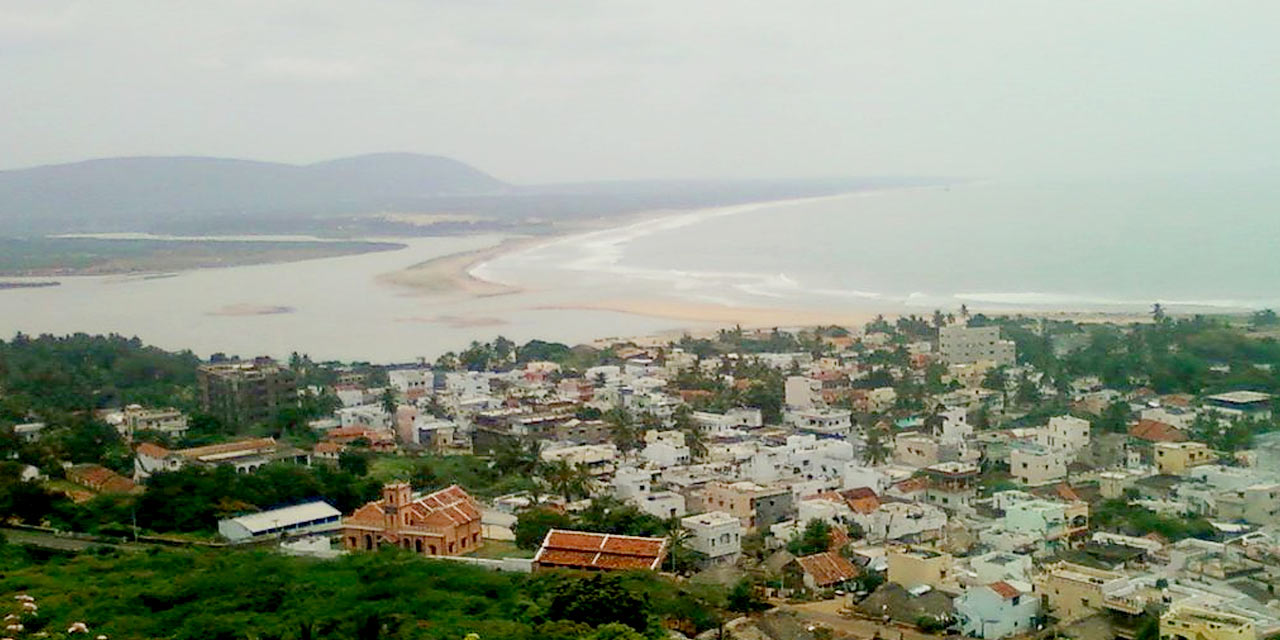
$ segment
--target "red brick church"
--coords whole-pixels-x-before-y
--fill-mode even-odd
[[[410,485],[404,482],[384,485],[382,500],[367,503],[342,520],[343,546],[349,550],[375,550],[382,544],[390,544],[425,556],[456,555],[466,554],[482,546],[481,527],[481,511],[475,500],[460,487],[456,485],[414,499]]]

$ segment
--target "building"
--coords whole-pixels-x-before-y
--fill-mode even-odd
[[[836,587],[859,576],[859,572],[856,566],[851,562],[836,552],[829,551],[795,558],[795,564],[799,569],[802,575],[803,585],[812,590]]]
[[[1066,562],[1060,562],[1049,566],[1036,578],[1035,591],[1045,602],[1051,614],[1063,622],[1071,622],[1103,610],[1105,602],[1109,596],[1128,584],[1128,579],[1124,574]]]
[[[1067,415],[1051,417],[1046,427],[1039,432],[1038,443],[1047,448],[1058,453],[1068,460],[1074,460],[1079,452],[1089,446],[1091,424],[1086,420]]]
[[[202,410],[218,418],[228,425],[247,425],[264,423],[274,418],[280,409],[297,405],[297,384],[294,372],[278,364],[269,358],[258,358],[251,362],[212,363],[200,366],[197,370],[197,382]]]
[[[1215,500],[1217,518],[1227,521],[1242,521],[1261,526],[1280,525],[1280,484],[1272,483],[1260,483],[1237,489],[1224,491],[1217,494]]]
[[[794,509],[794,497],[790,490],[784,487],[764,487],[753,482],[741,481],[732,483],[718,482],[709,482],[704,491],[704,503],[707,509],[727,512],[740,520],[744,528],[749,529],[766,528],[781,521],[790,519]]]
[[[789,423],[801,432],[823,437],[847,438],[852,432],[852,412],[848,410],[817,408],[801,408],[803,409],[788,410],[786,416]]]
[[[1001,581],[1026,581],[1031,574],[1032,568],[1032,557],[1027,554],[1018,554],[1001,551],[992,551],[985,554],[969,558],[969,566],[978,583],[985,584]]]
[[[960,462],[945,462],[925,467],[924,472],[929,481],[929,485],[925,492],[926,501],[945,510],[954,510],[967,508],[977,495],[977,481],[981,471],[978,465]]]
[[[1269,394],[1251,391],[1234,391],[1207,396],[1204,400],[1204,406],[1224,414],[1230,417],[1246,417],[1253,419],[1268,420],[1271,416],[1271,398]]]
[[[34,422],[30,423],[18,424],[13,427],[13,431],[16,437],[23,442],[33,442],[39,440],[42,433],[46,428],[46,423],[42,422]]]
[[[740,520],[730,514],[719,510],[682,518],[681,525],[690,535],[688,547],[705,555],[709,565],[732,564],[737,560],[741,552],[741,537],[743,530]]]
[[[532,562],[534,569],[564,568],[586,570],[658,570],[668,551],[667,539],[663,538],[640,537],[553,529],[548,532]]]
[[[1020,483],[1025,486],[1040,486],[1060,481],[1066,478],[1067,470],[1067,459],[1058,452],[1039,445],[1019,443],[1010,448],[1009,455],[1010,473]]]
[[[131,441],[137,431],[146,430],[159,432],[175,440],[183,438],[188,430],[188,421],[186,416],[175,408],[148,409],[136,404],[125,406],[121,415],[122,421],[118,428],[122,436],[127,440]]]
[[[1192,467],[1217,462],[1217,457],[1204,443],[1189,441],[1184,442],[1158,442],[1153,445],[1153,454],[1158,472],[1163,475],[1182,475]]]
[[[341,527],[341,512],[322,500],[308,503],[291,506],[219,520],[218,525],[218,533],[231,542],[240,542],[258,537],[280,535],[327,534],[337,532]]]
[[[477,502],[459,486],[455,485],[417,498],[413,497],[409,483],[391,483],[383,487],[381,500],[367,503],[342,521],[342,541],[347,550],[371,550],[387,544],[427,556],[450,556],[466,554],[483,546],[481,535],[481,511]]]
[[[398,369],[387,372],[389,385],[406,399],[411,401],[431,393],[434,385],[434,373],[427,369]]]
[[[912,467],[921,468],[940,463],[940,445],[935,437],[921,433],[905,433],[897,436],[894,440],[893,460],[899,464]]]
[[[1061,502],[1039,499],[1014,490],[997,493],[996,501],[1005,512],[1000,524],[1007,530],[1032,534],[1045,541],[1054,541],[1086,532],[1089,525],[1089,507],[1087,501]]]
[[[138,488],[134,481],[100,465],[94,464],[77,464],[66,469],[66,478],[70,481],[101,493],[135,493]]]
[[[593,476],[604,475],[613,473],[618,455],[618,448],[612,444],[603,445],[581,445],[564,447],[556,449],[543,449],[539,455],[544,462],[563,461],[576,468],[584,469]]]
[[[1246,617],[1192,606],[1181,605],[1172,607],[1160,617],[1159,628],[1160,640],[1255,640],[1256,633],[1253,621]]]
[[[990,362],[998,366],[1013,366],[1016,362],[1016,347],[1013,341],[1001,339],[999,327],[992,326],[982,327],[971,327],[960,325],[942,326],[939,331],[939,351],[943,361],[948,364],[974,364],[980,362]]]
[[[947,515],[940,509],[929,504],[904,502],[885,502],[869,514],[855,516],[857,522],[863,529],[868,540],[873,542],[890,541],[906,541],[917,542],[931,540],[939,537],[947,522]]]
[[[923,585],[938,588],[949,583],[954,585],[953,566],[954,562],[951,555],[920,547],[894,547],[886,553],[887,570],[887,580],[909,589]]]
[[[1034,630],[1035,621],[1039,613],[1039,600],[1029,593],[1030,587],[1006,581],[998,581],[986,585],[970,588],[954,602],[957,620],[963,635],[990,640],[1026,633]]]
[[[135,449],[134,479],[141,482],[156,472],[175,471],[190,464],[213,467],[223,465],[234,467],[237,473],[251,473],[266,464],[277,461],[310,465],[310,455],[305,451],[279,444],[272,438],[249,438],[225,443],[185,449],[173,450],[151,443],[141,443]]]

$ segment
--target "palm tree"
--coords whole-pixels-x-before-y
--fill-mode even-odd
[[[394,389],[389,386],[385,387],[380,398],[380,402],[383,410],[394,418],[398,404]]]
[[[1153,321],[1157,323],[1161,323],[1166,319],[1167,315],[1161,303],[1158,302],[1153,304],[1151,313]]]
[[[891,453],[888,444],[884,440],[880,429],[873,426],[867,433],[866,443],[862,455],[862,461],[869,466],[874,466],[886,462],[889,458]]]
[[[638,437],[635,429],[633,416],[624,408],[615,408],[605,412],[603,418],[611,427],[611,438],[621,451],[626,452],[638,447]]]
[[[564,497],[566,502],[572,501],[574,497],[585,497],[589,495],[590,477],[586,470],[563,460],[555,460],[539,465],[539,474],[553,492]]]
[[[695,460],[699,460],[705,458],[709,452],[709,448],[703,431],[695,426],[683,430],[685,437],[685,443],[689,450],[691,458]]]
[[[960,316],[966,323],[970,315],[969,310],[966,304],[962,304],[960,308]]]
[[[670,571],[675,574],[676,568],[677,555],[683,555],[687,550],[689,541],[692,537],[691,532],[684,528],[680,519],[678,516],[673,516],[667,521],[668,535],[668,556],[670,560]]]

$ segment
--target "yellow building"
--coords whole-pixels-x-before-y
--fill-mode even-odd
[[[1187,441],[1189,442],[1159,442],[1154,444],[1154,457],[1159,473],[1163,475],[1182,475],[1188,469],[1195,466],[1212,463],[1217,460],[1215,454],[1203,443]]]
[[[908,589],[921,585],[929,585],[935,588],[940,588],[946,583],[953,583],[953,560],[952,555],[918,547],[897,547],[889,550],[887,554],[887,579]]]
[[[1159,626],[1160,640],[1255,640],[1256,635],[1253,623],[1250,619],[1241,616],[1188,606],[1175,606],[1161,616]]]
[[[1048,567],[1035,581],[1035,591],[1047,604],[1050,612],[1061,621],[1071,621],[1091,615],[1103,609],[1107,594],[1112,593],[1127,583],[1127,576],[1117,572],[1102,570],[1066,562],[1059,562]]]

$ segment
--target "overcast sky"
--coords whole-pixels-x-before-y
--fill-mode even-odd
[[[513,182],[662,177],[738,177],[912,174],[995,176],[1034,173],[1113,173],[1275,169],[1280,137],[1280,2],[1136,0],[1097,1],[857,0],[752,2],[747,0],[343,0],[112,0],[0,0],[0,169],[120,155],[209,155],[305,162],[364,152],[399,150],[450,155]]]

